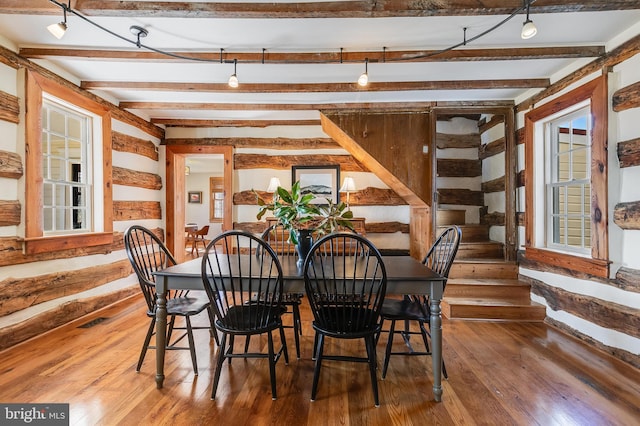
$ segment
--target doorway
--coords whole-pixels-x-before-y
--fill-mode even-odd
[[[189,199],[186,187],[186,173],[187,160],[209,157],[216,155],[221,155],[223,184],[223,217],[219,227],[221,231],[232,229],[233,225],[232,211],[233,185],[232,179],[233,173],[233,146],[202,146],[180,145],[167,145],[166,150],[166,238],[167,246],[175,256],[177,261],[181,262],[185,260],[185,246],[184,229],[188,219],[186,209]],[[191,191],[204,193],[199,197],[194,196],[193,201],[198,200],[207,207],[207,216],[210,196],[208,186],[199,191]]]

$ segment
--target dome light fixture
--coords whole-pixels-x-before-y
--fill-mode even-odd
[[[529,17],[529,12],[531,1],[532,0],[528,0],[526,6],[526,19],[523,25],[521,33],[521,39],[529,39],[533,37],[537,34],[537,29],[534,23]]]
[[[357,81],[359,86],[364,87],[366,87],[368,83],[368,58],[365,58],[365,70],[360,76]]]
[[[234,59],[234,70],[233,74],[229,77],[228,83],[229,87],[233,88],[237,88],[239,85],[239,81],[237,77],[236,71],[237,65],[237,59]]]

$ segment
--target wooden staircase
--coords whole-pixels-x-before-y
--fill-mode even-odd
[[[518,265],[514,262],[503,261],[503,244],[489,239],[489,226],[474,224],[465,225],[465,210],[439,210],[437,214],[438,233],[451,224],[457,224],[462,230],[462,240],[455,260],[450,272],[442,304],[442,311],[445,318],[454,319],[501,320],[508,321],[543,321],[546,314],[545,307],[530,300],[530,286],[518,279]]]

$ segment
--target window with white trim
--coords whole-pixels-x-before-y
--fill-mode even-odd
[[[70,108],[45,96],[42,109],[42,159],[43,181],[43,229],[45,236],[73,232],[90,232],[93,227],[92,213],[93,195],[93,185],[91,161],[92,155],[92,131],[93,117],[89,114]]]
[[[560,116],[551,120],[546,123],[546,194],[546,244],[548,248],[590,254],[591,207],[590,159],[591,141],[591,124],[590,107],[587,105],[575,111],[562,111]]]

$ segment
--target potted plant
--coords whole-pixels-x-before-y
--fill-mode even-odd
[[[304,259],[313,242],[312,234],[322,235],[333,232],[341,227],[353,230],[353,225],[349,219],[353,218],[353,214],[350,210],[346,210],[346,204],[342,202],[336,204],[328,199],[326,204],[322,205],[312,204],[311,201],[315,198],[313,194],[303,194],[300,188],[300,182],[296,180],[289,191],[279,186],[273,196],[272,202],[268,203],[256,193],[259,211],[256,217],[259,221],[269,211],[289,233],[289,242],[297,246],[300,259]]]

